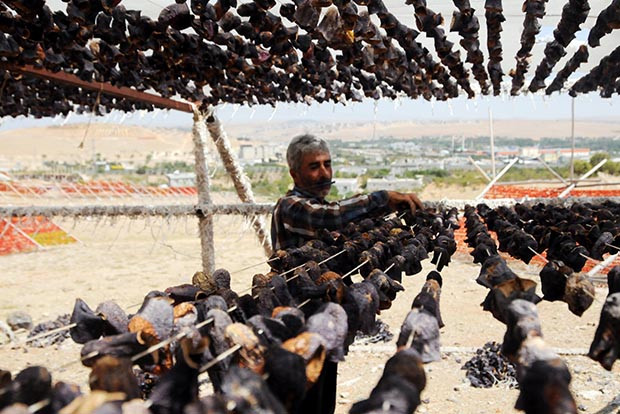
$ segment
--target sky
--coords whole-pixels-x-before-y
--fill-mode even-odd
[[[278,104],[276,108],[266,105],[245,106],[237,105],[221,105],[215,110],[223,125],[261,122],[270,123],[303,121],[336,122],[362,122],[366,121],[383,122],[406,121],[449,122],[467,120],[488,119],[490,110],[494,119],[523,119],[534,120],[557,119],[571,119],[571,97],[566,94],[555,94],[551,97],[539,95],[529,95],[514,97],[479,97],[472,99],[460,98],[445,102],[433,102],[404,98],[393,101],[386,99],[378,101],[368,100],[361,103],[350,103],[346,105],[329,103],[308,105],[304,104]],[[126,114],[116,111],[104,117],[71,114],[68,118],[60,117],[43,119],[23,118],[0,118],[0,131],[19,128],[39,127],[69,123],[105,122],[119,124],[190,129],[192,124],[192,118],[190,114],[173,111],[157,110],[153,112],[139,112]],[[575,120],[595,119],[620,121],[620,95],[607,99],[600,98],[595,92],[575,98]]]

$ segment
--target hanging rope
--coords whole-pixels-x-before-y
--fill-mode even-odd
[[[211,206],[212,202],[210,195],[210,185],[205,154],[206,131],[204,119],[204,115],[194,107],[194,114],[193,137],[195,161],[196,181],[198,192],[198,200],[200,204]],[[213,222],[213,214],[206,213],[201,210],[197,210],[199,221],[199,231],[201,243],[201,253],[203,270],[208,276],[213,273],[215,266],[215,262]]]
[[[255,203],[255,199],[250,182],[247,176],[244,172],[232,150],[229,140],[218,118],[215,116],[213,108],[210,108],[206,119],[207,123],[207,127],[214,142],[224,166],[232,180],[238,195],[242,202],[247,203]],[[263,248],[267,257],[271,256],[272,252],[272,248],[270,238],[266,229],[266,225],[263,217],[256,217],[252,225]]]

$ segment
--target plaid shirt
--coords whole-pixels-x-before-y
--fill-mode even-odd
[[[360,195],[334,202],[329,202],[308,193],[295,186],[283,197],[278,200],[272,216],[271,231],[272,244],[275,250],[301,246],[306,241],[316,238],[316,230],[322,228],[332,231],[342,229],[347,223],[380,214],[388,210],[388,196],[386,191],[377,191],[367,195]]]

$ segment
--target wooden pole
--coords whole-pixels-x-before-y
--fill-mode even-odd
[[[583,184],[581,183],[582,182],[576,183],[576,187],[579,188],[595,187],[604,186],[613,186],[620,185],[620,182],[607,182],[603,183],[599,181],[599,182]]]
[[[571,100],[571,148],[570,171],[570,178],[571,182],[574,182],[574,163],[575,141],[574,127],[575,119],[575,100],[574,96]]]
[[[53,81],[59,83],[100,92],[108,95],[151,104],[159,108],[168,109],[173,109],[185,112],[192,113],[192,105],[188,103],[169,99],[156,95],[140,91],[126,87],[117,87],[107,83],[94,81],[90,82],[82,80],[77,76],[60,71],[55,73],[44,69],[38,69],[31,65],[19,66],[0,62],[0,68],[8,70],[12,72],[17,72],[39,78]]]
[[[595,265],[587,274],[588,277],[591,277],[598,273],[604,269],[608,266],[617,258],[620,253],[620,252],[609,256],[603,261],[600,262]]]
[[[485,179],[488,183],[489,181],[490,183],[491,179],[482,168],[478,165],[476,163],[470,155],[468,158],[468,160],[477,170]]]
[[[206,149],[205,143],[206,139],[205,116],[195,108],[194,113],[193,136],[196,178],[196,185],[198,193],[198,203],[209,206],[213,205],[210,195],[210,183],[205,155]],[[214,237],[213,224],[213,215],[210,213],[201,213],[198,214],[199,224],[199,231],[201,243],[201,253],[203,272],[207,275],[212,275],[215,269]]]
[[[543,166],[564,184],[567,184],[566,180],[554,170],[539,156],[537,159]]]
[[[495,178],[496,176],[495,153],[494,140],[493,119],[492,114],[492,110],[489,106],[489,123],[490,137],[491,153],[492,173],[492,177]]]
[[[482,198],[493,186],[518,160],[518,157],[510,161],[510,163],[505,166],[493,179],[485,188],[474,200],[478,200]]]
[[[572,181],[574,182],[568,186],[563,192],[558,195],[558,198],[563,198],[565,197],[576,187],[577,183],[587,178],[591,175],[593,174],[599,169],[609,160],[605,159],[604,159],[600,162],[590,170],[587,172],[576,181]]]
[[[237,158],[233,152],[226,133],[223,128],[219,119],[215,116],[213,108],[210,108],[206,120],[208,129],[218,151],[223,164],[232,180],[240,200],[245,203],[250,203],[255,204],[255,200],[250,181],[241,167]],[[272,252],[270,237],[267,231],[264,217],[260,216],[255,216],[252,221],[252,225],[267,257],[271,256]]]

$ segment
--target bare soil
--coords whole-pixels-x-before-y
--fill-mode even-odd
[[[182,219],[101,220],[57,221],[82,242],[31,253],[0,256],[0,287],[2,294],[0,317],[3,321],[11,311],[24,310],[31,314],[35,323],[56,318],[60,314],[71,312],[75,298],[80,297],[93,307],[103,300],[115,300],[129,312],[134,312],[144,296],[151,290],[189,282],[193,273],[200,268],[200,247],[194,218]],[[489,341],[502,342],[505,327],[479,306],[488,291],[474,282],[479,270],[468,255],[457,253],[452,263],[442,271],[444,282],[441,306],[445,327],[441,330],[442,360],[425,365],[428,383],[422,394],[423,403],[416,412],[482,414],[517,412],[512,408],[519,393],[501,384],[489,389],[476,389],[467,384],[462,365],[474,355],[474,350]],[[572,314],[563,302],[541,302],[538,307],[546,342],[560,352],[578,355],[562,355],[573,374],[571,388],[582,412],[604,414],[620,410],[620,364],[616,364],[612,372],[608,372],[585,356],[594,334],[607,288],[601,285],[597,290],[597,299],[589,310],[580,318]],[[216,221],[216,266],[228,269],[233,275],[233,288],[239,292],[249,288],[252,274],[268,270],[261,249],[248,223],[237,217],[218,217]],[[339,364],[338,413],[346,413],[353,402],[367,397],[380,376],[385,362],[395,351],[395,339],[388,343],[354,346],[344,362]],[[16,372],[30,365],[42,365],[51,370],[54,380],[72,381],[87,390],[88,370],[78,363],[80,345],[67,341],[59,345],[42,349],[19,345],[0,345],[0,368]],[[405,288],[389,310],[383,311],[380,317],[396,336],[415,296],[419,292],[426,274],[434,267],[426,261],[423,273],[403,279]],[[518,275],[538,281],[539,266],[513,261],[509,264]]]

